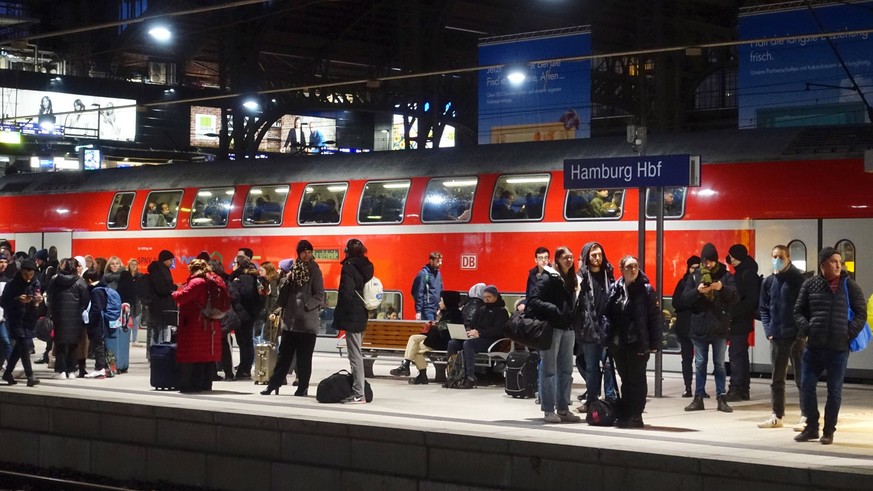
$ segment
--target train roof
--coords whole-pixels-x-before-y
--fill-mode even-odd
[[[25,173],[0,177],[0,195],[29,194],[46,194],[133,189],[168,189],[192,186],[204,187],[283,182],[321,182],[418,176],[457,176],[491,172],[507,173],[555,170],[562,169],[564,159],[625,157],[637,155],[623,137],[600,137],[588,139],[489,145],[459,148],[313,156],[294,156],[266,159],[177,164],[81,172]],[[863,157],[865,148],[873,148],[873,125],[860,125],[845,127],[797,128],[714,131],[649,135],[646,155],[700,155],[703,162],[708,163],[854,158]]]

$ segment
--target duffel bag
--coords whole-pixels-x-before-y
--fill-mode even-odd
[[[516,342],[535,349],[546,350],[550,348],[552,343],[553,332],[552,328],[547,321],[543,320],[535,319],[520,312],[515,312],[504,327],[505,336]]]
[[[592,426],[613,426],[617,417],[617,402],[608,400],[602,400],[598,399],[590,402],[587,409],[586,422]]]
[[[316,398],[319,403],[340,403],[345,399],[352,395],[353,375],[346,370],[340,370],[324,379],[318,384],[316,392]],[[368,403],[373,400],[373,393],[370,384],[365,379],[365,398]]]

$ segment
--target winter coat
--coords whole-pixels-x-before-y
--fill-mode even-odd
[[[279,292],[277,306],[282,309],[283,329],[298,332],[317,334],[320,327],[320,312],[324,305],[325,296],[323,276],[319,265],[312,259],[308,264],[310,281],[300,286],[293,282],[290,274]]]
[[[845,271],[842,271],[836,292],[832,292],[828,282],[822,275],[816,275],[802,284],[794,310],[794,319],[798,330],[797,338],[807,338],[807,347],[840,351],[849,351],[849,341],[857,336],[865,324],[867,316],[866,303],[863,293],[855,281],[851,279]],[[848,310],[850,306],[854,314],[852,322],[848,322]]]
[[[85,326],[89,339],[103,339],[107,333],[108,327],[104,321],[102,313],[106,309],[107,303],[107,293],[103,290],[94,290],[99,287],[107,288],[106,284],[101,281],[93,285],[88,285],[88,290],[90,295],[89,322]]]
[[[56,343],[69,344],[78,344],[82,336],[85,327],[82,317],[83,311],[88,308],[90,301],[90,294],[87,285],[84,280],[75,273],[66,273],[60,272],[53,278],[47,290],[50,303],[49,307],[50,315],[54,325],[54,339]]]
[[[363,295],[363,286],[374,276],[374,267],[368,258],[361,256],[348,257],[342,261],[342,266],[338,291],[337,304],[334,313],[334,329],[353,333],[365,331],[368,318],[368,312],[362,299],[359,295]]]
[[[759,310],[766,337],[776,339],[795,339],[797,335],[797,328],[794,318],[794,307],[804,280],[802,272],[791,263],[788,269],[777,274],[773,274],[765,279],[762,285],[759,303]]]
[[[19,274],[6,284],[0,297],[0,307],[2,307],[6,322],[6,328],[11,339],[33,338],[35,325],[37,318],[37,309],[34,303],[21,303],[18,298],[22,295],[34,295],[36,291],[40,289],[40,282],[34,277],[30,282],[26,282],[23,277]]]
[[[472,327],[478,331],[480,338],[493,340],[497,340],[503,337],[503,329],[509,319],[509,315],[506,309],[505,301],[503,300],[502,296],[498,296],[497,301],[493,303],[484,303],[476,310],[473,318]]]
[[[130,304],[130,316],[135,317],[141,313],[142,307],[137,295],[137,282],[144,276],[138,272],[135,274],[130,273],[130,271],[125,269],[120,276],[117,290],[122,302]]]
[[[661,311],[659,307],[657,294],[650,284],[646,275],[641,270],[636,280],[628,286],[622,276],[611,288],[605,311],[609,321],[608,342],[609,346],[631,346],[639,353],[647,353],[651,351],[660,349],[663,336]]]
[[[179,324],[177,332],[177,343],[176,362],[181,363],[192,363],[217,362],[221,360],[221,330],[220,321],[206,318],[201,315],[201,310],[205,307],[208,300],[207,280],[202,275],[196,275],[188,278],[187,282],[179,290],[172,292],[172,298],[178,306],[179,316]]]
[[[468,299],[461,312],[462,322],[467,330],[474,328],[474,322],[475,316],[479,308],[480,308],[484,305],[484,301],[480,298],[473,297]]]
[[[746,336],[753,331],[756,312],[760,295],[760,279],[758,275],[758,264],[752,257],[746,257],[736,266],[734,277],[736,285],[737,299],[731,307],[731,336]]]
[[[573,314],[573,327],[577,334],[577,341],[588,343],[605,343],[605,327],[603,317],[610,291],[615,283],[613,268],[603,252],[603,260],[600,271],[596,273],[590,272],[590,262],[589,253],[594,246],[604,247],[596,242],[589,242],[584,245],[581,253],[582,263],[577,274],[580,288]]]
[[[690,330],[692,339],[704,342],[711,342],[716,339],[726,339],[730,332],[730,309],[736,298],[736,289],[733,277],[728,271],[724,264],[718,262],[718,268],[711,276],[713,282],[720,281],[722,285],[722,289],[718,291],[712,291],[712,298],[698,292],[698,286],[701,282],[701,270],[699,269],[693,273],[690,280],[686,282],[685,289],[682,295],[682,302],[690,306],[691,312]]]
[[[251,267],[244,269],[239,268],[232,273],[230,283],[227,285],[229,289],[234,309],[239,317],[242,324],[251,323],[259,319],[265,306],[265,301],[266,295],[261,295],[265,290],[261,282],[261,278],[256,268]]]
[[[675,313],[676,319],[674,330],[677,336],[682,339],[690,339],[691,335],[691,319],[692,313],[691,311],[692,303],[686,303],[683,294],[688,283],[694,281],[693,276],[690,272],[686,272],[682,279],[676,284],[671,301]]]
[[[439,305],[443,287],[443,283],[441,273],[437,270],[433,270],[429,265],[425,265],[418,273],[413,282],[412,293],[416,312],[421,313],[429,312],[435,316],[439,309]]]
[[[548,321],[552,328],[567,330],[572,329],[571,320],[575,297],[575,288],[568,290],[563,279],[558,271],[550,267],[546,267],[544,274],[540,275],[525,308],[534,318]]]
[[[151,287],[152,297],[150,307],[150,315],[151,319],[163,319],[163,311],[175,311],[178,307],[173,299],[172,294],[177,288],[173,282],[170,270],[163,262],[157,261],[153,261],[148,267],[149,277],[148,277]]]
[[[443,310],[440,311],[439,321],[431,327],[427,334],[424,343],[430,350],[447,351],[448,343],[451,338],[447,326],[448,323],[459,324],[463,323],[463,317],[460,309],[454,309],[449,311]]]

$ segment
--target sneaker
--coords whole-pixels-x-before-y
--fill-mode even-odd
[[[341,401],[344,404],[364,404],[366,403],[366,399],[362,396],[358,396],[353,394],[346,398]]]
[[[783,422],[781,418],[779,418],[773,413],[770,418],[761,423],[756,426],[759,428],[783,428]]]
[[[75,372],[70,372],[68,373],[67,374],[67,379],[70,380],[78,378],[78,374]]]
[[[91,373],[86,374],[84,378],[91,379],[102,379],[106,378],[106,373],[105,369],[100,369],[102,370],[95,371],[89,372]]]
[[[562,412],[560,411],[556,413],[561,422],[568,423],[578,423],[582,421],[580,417],[573,414],[567,411]]]
[[[795,424],[793,428],[795,432],[802,432],[806,427],[807,422],[807,418],[805,416],[801,416],[797,424]]]
[[[561,423],[562,421],[561,417],[557,414],[553,412],[546,412],[548,413],[543,413],[545,414],[543,419],[545,423],[550,424]]]
[[[813,440],[819,440],[819,433],[817,429],[813,430],[807,427],[794,438],[796,442],[807,442]]]
[[[67,374],[64,372],[58,372],[60,373],[55,373],[52,377],[52,379],[57,380],[67,380]]]

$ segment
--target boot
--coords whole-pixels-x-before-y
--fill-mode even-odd
[[[684,391],[681,397],[685,398],[689,398],[693,396],[693,393],[690,386],[686,386]]]
[[[740,391],[740,396],[743,401],[747,401],[750,400],[750,392],[748,389],[744,389]]]
[[[409,380],[409,384],[416,385],[421,385],[428,384],[429,381],[427,377],[426,371],[422,370],[416,377]]]
[[[2,375],[2,379],[7,382],[8,385],[14,385],[18,383],[14,378],[11,372],[7,371]]]
[[[464,381],[460,386],[459,389],[472,389],[476,388],[476,379],[471,377],[466,377]]]
[[[390,370],[390,374],[393,376],[410,376],[410,360],[403,360],[398,368]]]
[[[741,393],[740,389],[730,388],[725,396],[724,394],[724,399],[728,402],[738,402],[742,401]]]
[[[32,387],[39,384],[40,382],[41,381],[34,376],[32,376],[27,378],[27,384],[26,382],[27,387]]]
[[[705,409],[704,404],[703,398],[699,395],[695,395],[694,399],[689,405],[685,407],[685,411],[696,411]]]
[[[733,410],[727,403],[725,395],[721,395],[717,397],[717,401],[718,405],[717,410],[721,412],[731,413]]]

